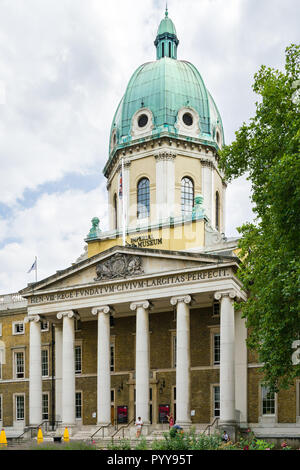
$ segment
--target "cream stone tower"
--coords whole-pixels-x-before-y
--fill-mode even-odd
[[[226,185],[223,175],[218,166],[218,152],[224,144],[224,133],[220,114],[198,71],[191,63],[177,59],[178,40],[175,27],[166,10],[165,15],[159,26],[155,43],[157,53],[155,61],[142,64],[133,74],[114,116],[110,135],[109,158],[103,172],[107,180],[109,211],[109,232],[97,232],[88,237],[89,256],[117,244],[134,245],[137,241],[144,246],[169,249],[184,250],[201,249],[208,245],[212,235],[221,240],[225,229],[225,195]]]

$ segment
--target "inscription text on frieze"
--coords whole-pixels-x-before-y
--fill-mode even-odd
[[[118,293],[141,289],[157,287],[177,285],[195,281],[203,281],[216,279],[230,276],[230,269],[226,268],[214,269],[183,273],[176,275],[167,275],[156,278],[133,280],[127,280],[108,283],[101,285],[75,289],[55,293],[32,296],[29,303],[34,304],[73,299],[77,299],[92,296]]]

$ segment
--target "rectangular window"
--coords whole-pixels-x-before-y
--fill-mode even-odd
[[[220,386],[214,386],[213,389],[213,398],[214,404],[213,402],[214,410],[214,417],[219,417],[220,415]]]
[[[219,316],[220,314],[220,303],[217,301],[213,303],[213,316]]]
[[[14,353],[15,365],[15,377],[16,379],[20,379],[25,377],[24,355],[24,354],[23,350],[22,352],[16,352]]]
[[[214,336],[214,346],[213,344],[214,350],[214,365],[216,365],[220,364],[220,335],[219,333],[215,333]]]
[[[115,362],[114,364],[115,358],[115,347],[114,343],[111,343],[110,346],[110,370],[112,373],[115,369]]]
[[[42,419],[44,420],[48,420],[49,418],[49,395],[47,394],[42,394]]]
[[[76,419],[81,419],[82,417],[82,393],[80,392],[76,392],[75,397],[75,409]]]
[[[274,415],[275,413],[275,393],[271,391],[270,391],[269,387],[262,386],[261,390],[262,404],[262,414],[265,415]]]
[[[82,355],[81,346],[77,346],[79,345],[75,346],[75,372],[76,374],[80,374],[82,371]]]
[[[41,355],[42,373],[42,377],[47,377],[49,374],[49,360],[48,349],[42,349],[41,351]]]
[[[41,321],[41,331],[44,332],[49,330],[49,321]]]
[[[14,323],[13,324],[13,335],[25,334],[24,333],[24,323],[22,322],[16,322]]]
[[[17,421],[24,420],[25,414],[24,415],[25,409],[25,399],[24,395],[16,395],[15,400],[16,398],[16,419]]]

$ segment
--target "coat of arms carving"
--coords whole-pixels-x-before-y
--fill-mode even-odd
[[[130,277],[136,275],[143,274],[144,272],[142,268],[142,258],[138,256],[132,255],[116,254],[106,260],[99,262],[96,266],[96,272],[97,276],[95,279],[95,281],[110,279],[123,278]]]

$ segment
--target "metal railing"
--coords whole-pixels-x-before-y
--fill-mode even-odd
[[[103,425],[93,433],[90,437],[90,439],[93,439],[96,434],[100,431],[102,430],[102,437],[104,437],[104,429],[109,427],[110,425],[111,427],[111,421],[109,424],[105,425]]]
[[[130,421],[126,424],[127,425],[122,426],[113,433],[111,437],[112,441],[113,444],[113,441],[117,434],[121,431],[122,431],[122,436],[124,440],[125,433],[124,435],[125,428],[126,430],[135,420],[135,418],[134,418]]]
[[[55,431],[57,428],[62,422],[63,421],[55,421],[53,422],[48,420],[44,420],[38,425],[30,426],[30,425],[25,427],[22,433],[18,436],[16,438],[18,441],[26,435],[24,434],[26,434],[30,432],[30,438],[33,439],[37,433],[37,432],[39,428],[43,428],[45,433],[46,432],[51,431]]]
[[[207,431],[207,433],[210,437],[210,433],[213,426],[218,422],[220,418],[219,417],[215,417],[215,418],[212,423],[208,424],[206,428],[204,429],[203,433],[204,435]]]

